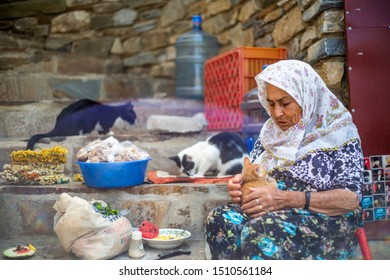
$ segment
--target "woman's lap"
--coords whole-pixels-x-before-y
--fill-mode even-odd
[[[206,236],[213,259],[348,259],[358,243],[354,233],[359,223],[354,215],[347,217],[331,217],[323,215],[313,215],[306,211],[295,209],[288,211],[277,211],[255,219],[251,219],[244,213],[238,205],[228,204],[214,209],[208,216],[206,228]]]

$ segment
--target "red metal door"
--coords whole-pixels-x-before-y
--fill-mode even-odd
[[[354,121],[358,128],[362,140],[363,152],[365,156],[384,154],[390,154],[390,127],[387,115],[390,109],[390,0],[344,0],[345,8],[345,18],[347,49],[347,66],[350,96],[350,107]]]

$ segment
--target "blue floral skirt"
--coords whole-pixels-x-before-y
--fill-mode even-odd
[[[343,259],[348,259],[353,255],[358,242],[355,234],[356,230],[361,224],[361,208],[345,215],[337,216],[329,216],[300,209],[285,210],[272,212],[260,217],[253,219],[246,215],[238,205],[231,203],[214,209],[208,215],[206,227],[206,239],[213,259],[242,259],[246,260],[259,259],[278,259],[282,260],[303,259],[328,259],[332,260]]]

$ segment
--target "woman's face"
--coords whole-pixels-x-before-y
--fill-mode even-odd
[[[267,97],[267,101],[269,104],[271,116],[280,128],[284,131],[288,130],[291,127],[298,123],[302,116],[302,108],[298,104],[293,97],[291,97],[288,93],[277,87],[271,84],[267,83],[266,86]]]

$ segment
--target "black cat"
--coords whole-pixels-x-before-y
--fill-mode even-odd
[[[88,99],[82,99],[71,104],[67,107],[63,109],[56,119],[55,127],[50,132],[43,134],[38,134],[33,136],[28,140],[27,149],[33,150],[35,143],[39,140],[46,137],[67,136],[87,134],[96,129],[98,130],[99,134],[107,134],[110,130],[117,119],[120,118],[129,123],[134,125],[136,118],[136,114],[130,101],[122,105],[107,105]]]

